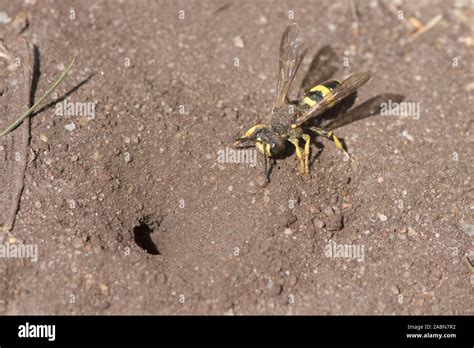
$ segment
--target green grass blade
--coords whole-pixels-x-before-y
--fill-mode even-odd
[[[74,57],[69,65],[58,79],[34,105],[32,106],[22,115],[13,123],[0,133],[0,139],[9,133],[14,129],[20,125],[38,106],[40,104],[53,92],[66,77],[72,67],[74,62]]]

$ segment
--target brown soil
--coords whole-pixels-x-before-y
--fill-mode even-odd
[[[200,1],[0,1],[1,7],[12,19],[23,10],[30,24],[21,34],[39,49],[40,73],[35,95],[38,99],[75,56],[74,69],[53,98],[59,99],[70,90],[67,101],[74,103],[97,102],[95,118],[57,115],[54,105],[31,118],[31,135],[22,198],[13,230],[0,234],[2,242],[38,244],[39,260],[1,258],[0,312],[4,313],[119,314],[181,313],[220,314],[473,314],[473,278],[465,254],[473,251],[474,209],[473,162],[473,72],[474,8],[471,1],[407,2],[403,9],[404,18],[417,18],[425,23],[442,13],[442,22],[405,47],[408,30],[386,2],[358,2],[359,26],[355,32],[348,2]],[[262,165],[217,163],[217,152],[270,111],[276,86],[278,45],[285,26],[294,21],[303,29],[310,50],[300,70],[306,71],[313,55],[324,45],[330,45],[341,58],[337,78],[369,68],[374,76],[359,92],[358,103],[382,92],[397,93],[420,105],[420,119],[376,116],[337,130],[356,159],[354,163],[345,161],[329,141],[319,140],[314,148],[311,180],[304,180],[299,173],[295,155],[278,161],[265,188],[257,185]],[[7,222],[14,188],[21,172],[12,155],[21,145],[21,127],[1,141],[2,187],[0,225]],[[25,96],[9,85],[19,72],[6,71],[7,62],[1,58],[1,129],[26,109]],[[329,242],[364,246],[364,259],[327,257],[324,249]],[[21,55],[16,37],[22,24],[14,21],[1,25],[5,45],[14,56]],[[73,122],[76,127],[71,131],[64,128]],[[288,20],[288,11],[294,11],[294,19]],[[300,71],[296,84],[304,77]]]

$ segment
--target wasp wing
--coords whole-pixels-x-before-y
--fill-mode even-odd
[[[324,82],[328,80],[336,73],[339,68],[339,62],[336,54],[333,49],[329,46],[323,46],[314,57],[311,63],[307,73],[305,77],[302,82],[300,89],[300,98],[313,87]]]
[[[327,130],[333,130],[341,127],[353,122],[372,116],[379,114],[383,105],[388,105],[390,100],[393,103],[399,103],[404,100],[404,95],[394,94],[383,94],[374,97],[333,119],[321,126]]]
[[[357,73],[352,75],[343,81],[320,101],[308,110],[301,115],[295,122],[296,126],[300,125],[309,119],[317,116],[321,114],[339,102],[353,93],[370,79],[371,75],[370,72],[365,72],[361,73]]]
[[[289,90],[293,80],[306,52],[306,48],[301,30],[297,24],[293,22],[293,24],[288,25],[282,37],[280,45],[279,56],[279,72],[275,107],[278,108],[284,105],[287,101]]]

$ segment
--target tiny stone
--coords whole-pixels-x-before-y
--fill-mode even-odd
[[[291,286],[297,285],[296,284],[298,280],[297,276],[293,274],[290,277],[289,281]]]
[[[328,231],[338,231],[342,229],[343,227],[343,219],[342,215],[338,214],[332,216],[331,215],[327,221],[326,226],[326,227]]]
[[[40,134],[40,140],[46,143],[48,143],[48,137],[46,135],[42,134]]]
[[[287,235],[291,235],[293,234],[293,230],[291,228],[287,228],[284,230],[284,234]]]
[[[104,295],[107,294],[109,289],[107,285],[102,283],[100,284],[99,285],[102,295],[103,293]]]
[[[410,240],[412,240],[416,238],[417,237],[417,233],[412,227],[408,227],[408,230],[407,235]]]
[[[216,183],[217,181],[217,176],[215,174],[211,174],[208,178],[209,182],[212,183]]]
[[[268,19],[265,16],[261,15],[258,20],[257,23],[259,25],[265,25],[268,23]]]
[[[11,20],[11,19],[6,12],[2,11],[0,13],[0,23],[5,24],[9,23]]]
[[[76,127],[75,123],[71,122],[71,123],[65,125],[64,128],[69,131],[71,132],[76,129]]]
[[[124,159],[126,163],[127,163],[131,162],[132,159],[130,154],[129,152],[125,152],[124,155]]]
[[[140,124],[138,127],[138,131],[140,132],[144,130],[144,128],[145,128],[143,124]]]
[[[400,294],[400,290],[398,286],[396,285],[392,285],[390,288],[391,292],[396,295],[399,294]]]
[[[133,135],[131,138],[132,143],[137,144],[141,141],[140,140],[136,135]]]
[[[316,218],[312,220],[313,226],[317,229],[321,229],[325,227],[325,223],[323,221]]]
[[[269,182],[266,176],[262,174],[261,174],[256,177],[256,185],[261,188],[263,188],[267,186]]]
[[[285,220],[285,226],[288,227],[292,225],[297,221],[297,217],[291,213],[289,211],[286,215]]]
[[[108,309],[111,305],[110,302],[106,301],[102,301],[99,306],[99,310],[104,310]]]
[[[275,296],[279,295],[282,291],[282,286],[271,281],[269,281],[266,287],[268,291],[269,296]]]
[[[384,215],[380,213],[377,214],[380,220],[384,222],[387,221],[387,216]]]
[[[350,203],[343,203],[341,207],[343,210],[351,209],[353,205]]]
[[[125,137],[123,138],[125,143],[128,144],[130,144],[131,140],[131,138],[129,137]]]
[[[73,155],[71,158],[71,162],[76,162],[78,160],[78,156],[77,155]]]
[[[321,209],[317,206],[313,204],[312,204],[310,205],[309,206],[309,211],[313,214],[319,214],[321,211]]]
[[[439,269],[435,268],[436,269],[432,269],[431,272],[430,277],[434,280],[436,281],[441,279],[442,277],[442,273]]]
[[[408,231],[409,230],[405,227],[404,227],[398,232],[401,234],[406,234]]]
[[[265,194],[263,199],[264,203],[268,204],[270,201],[270,197],[266,194]]]
[[[471,82],[465,86],[465,90],[468,92],[474,91],[474,82]]]
[[[329,216],[333,216],[335,213],[333,209],[334,208],[332,208],[328,206],[329,207],[325,207],[323,211],[324,214],[329,217]]]
[[[83,244],[83,242],[81,238],[79,237],[75,237],[77,238],[74,238],[72,242],[72,246],[76,249],[78,249],[82,248]]]
[[[75,209],[76,207],[76,201],[74,199],[70,199],[69,201],[68,199],[68,204],[71,209]]]
[[[236,36],[235,38],[234,36],[233,42],[234,40],[234,45],[237,47],[242,48],[244,47],[244,43],[241,37],[240,36]]]

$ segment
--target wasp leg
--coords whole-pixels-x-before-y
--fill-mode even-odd
[[[267,180],[268,182],[269,180],[269,175],[268,160],[269,160],[267,155],[265,153],[264,158],[264,175]]]
[[[337,149],[341,151],[352,161],[351,157],[342,144],[340,140],[336,137],[332,131],[327,131],[321,128],[317,127],[310,127],[310,130],[333,141],[334,142]]]
[[[300,163],[300,172],[303,174],[305,174],[305,165],[301,151],[299,147],[299,143],[298,139],[294,138],[290,138],[292,139],[288,139],[295,147],[296,154],[298,159]]]
[[[305,142],[304,150],[305,160],[304,158],[305,166],[305,174],[308,175],[309,175],[309,167],[310,151],[310,147],[311,137],[307,134],[302,134],[302,137]]]

